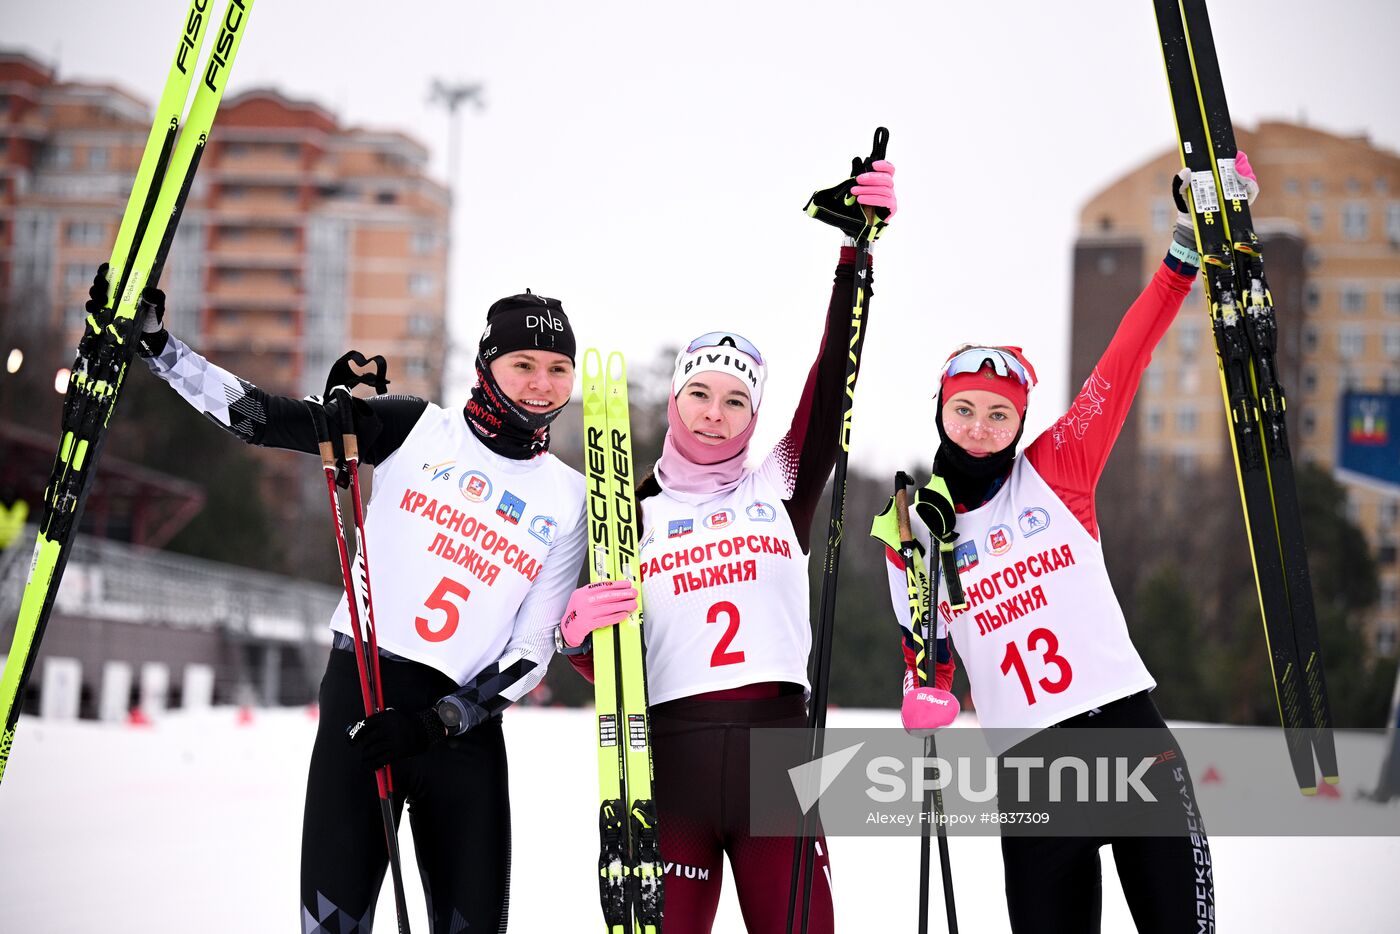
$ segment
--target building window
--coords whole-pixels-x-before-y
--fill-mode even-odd
[[[1361,390],[1363,381],[1358,370],[1350,367],[1343,367],[1339,372],[1339,391],[1343,393],[1350,391]]]
[[[1345,238],[1354,240],[1366,238],[1368,233],[1369,213],[1367,205],[1361,202],[1352,202],[1344,205],[1342,215],[1342,233]]]
[[[1173,458],[1176,470],[1179,476],[1184,477],[1193,476],[1196,472],[1197,462],[1195,452],[1189,450],[1176,451]]]
[[[1319,195],[1324,194],[1326,190],[1325,182],[1320,178],[1312,178],[1309,183],[1309,189],[1312,194]]]
[[[234,184],[222,186],[220,193],[224,198],[232,200],[243,199],[247,193],[245,186]]]
[[[1384,287],[1382,305],[1386,314],[1393,315],[1400,315],[1400,285],[1388,285]]]
[[[1098,274],[1104,277],[1108,277],[1114,275],[1118,269],[1118,261],[1116,256],[1108,252],[1104,252],[1098,256],[1096,265]]]
[[[433,294],[435,290],[435,280],[431,274],[423,273],[412,273],[409,278],[409,293],[415,297],[425,297]]]
[[[1325,210],[1322,204],[1316,203],[1312,203],[1308,205],[1308,223],[1309,229],[1316,232],[1322,230],[1325,225]]]
[[[1149,367],[1143,378],[1143,387],[1145,391],[1155,394],[1161,392],[1165,384],[1165,375],[1160,367]]]
[[[1374,194],[1382,196],[1387,194],[1389,190],[1389,185],[1388,180],[1384,177],[1377,177],[1374,181],[1373,186]]]
[[[1304,437],[1310,437],[1315,434],[1317,425],[1316,412],[1310,408],[1302,412],[1301,422],[1302,430]]]
[[[391,190],[381,190],[376,193],[375,201],[380,204],[392,204],[397,202],[397,193]]]
[[[415,230],[411,236],[411,251],[417,255],[425,255],[433,252],[437,245],[437,237],[434,231],[428,230]]]
[[[1304,328],[1302,335],[1302,341],[1304,352],[1316,352],[1319,342],[1319,335],[1316,326],[1309,325]]]
[[[405,360],[405,370],[406,374],[409,378],[422,379],[429,377],[430,369],[427,361],[420,358],[412,357]]]
[[[83,288],[91,283],[94,272],[87,266],[83,264],[67,264],[64,268],[64,284],[66,288],[71,289]]]
[[[1345,186],[1346,192],[1349,194],[1356,194],[1360,192],[1362,186],[1359,180],[1350,176],[1346,181]]]
[[[1388,657],[1395,653],[1397,641],[1397,631],[1395,626],[1391,624],[1379,625],[1376,632],[1375,647],[1377,654]]]
[[[88,157],[88,162],[91,169],[100,171],[107,169],[109,162],[109,150],[104,147],[95,147],[89,150]]]
[[[1148,433],[1155,434],[1160,433],[1164,427],[1165,423],[1164,413],[1157,407],[1153,406],[1148,408],[1145,415],[1146,427]]]
[[[1352,359],[1362,356],[1365,350],[1365,334],[1359,327],[1350,326],[1339,329],[1339,355],[1345,359]]]
[[[411,337],[426,337],[436,333],[435,321],[431,315],[423,314],[411,314],[408,319],[408,332]]]
[[[68,222],[65,226],[65,239],[68,244],[84,246],[102,244],[105,238],[105,226],[98,222],[85,221],[81,222]]]
[[[1342,287],[1341,294],[1341,307],[1344,312],[1356,314],[1365,311],[1365,292],[1363,287],[1353,284],[1347,284]]]
[[[1320,289],[1315,283],[1308,283],[1304,292],[1304,309],[1309,312],[1316,311],[1320,303]]]
[[[1153,230],[1157,232],[1165,232],[1174,225],[1175,215],[1174,205],[1169,204],[1168,200],[1159,198],[1153,202],[1151,213],[1151,225]]]
[[[1383,374],[1382,381],[1382,391],[1388,393],[1400,393],[1400,370],[1393,368],[1387,368]]]
[[[1201,326],[1194,320],[1179,324],[1178,329],[1177,346],[1183,356],[1193,356],[1198,352],[1201,339]]]
[[[1392,241],[1400,241],[1400,202],[1393,201],[1388,203],[1386,210],[1386,234],[1388,239]]]
[[[1192,434],[1197,430],[1198,420],[1198,414],[1195,406],[1182,406],[1175,412],[1175,419],[1177,431],[1183,434]]]
[[[1284,193],[1288,195],[1297,195],[1300,191],[1301,187],[1299,181],[1296,177],[1290,177],[1285,179],[1284,184]]]
[[[1302,389],[1305,394],[1310,394],[1316,391],[1318,384],[1318,376],[1315,368],[1309,367],[1304,369],[1302,376]]]
[[[1383,333],[1383,344],[1385,356],[1394,360],[1400,359],[1400,327],[1389,327]]]
[[[1393,579],[1381,582],[1379,605],[1379,609],[1384,612],[1393,611],[1400,603],[1400,592],[1397,588],[1397,584]]]
[[[1379,506],[1379,524],[1381,529],[1389,529],[1395,527],[1400,521],[1400,498],[1390,497],[1383,500]]]

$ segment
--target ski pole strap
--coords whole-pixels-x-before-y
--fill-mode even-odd
[[[955,609],[965,608],[967,603],[956,565],[955,547],[958,536],[956,529],[956,514],[951,495],[944,478],[934,473],[927,484],[916,492],[914,510],[929,530],[933,540],[937,543],[942,577],[947,581],[950,606]]]
[[[813,218],[836,227],[855,240],[857,245],[873,242],[883,231],[889,212],[887,208],[868,208],[858,203],[851,190],[858,175],[872,170],[873,164],[885,158],[889,134],[887,128],[879,127],[875,130],[870,156],[866,157],[857,156],[852,159],[850,176],[839,184],[813,193],[803,210]]]
[[[368,358],[354,349],[348,351],[333,364],[327,378],[325,390],[325,398],[330,398],[335,387],[343,387],[348,391],[360,385],[369,385],[374,388],[376,395],[386,394],[389,381],[386,376],[387,364],[384,356],[378,355]],[[361,368],[361,372],[356,372],[352,365]],[[373,365],[372,371],[364,369]]]

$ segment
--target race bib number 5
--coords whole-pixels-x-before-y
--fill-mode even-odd
[[[455,633],[460,621],[460,605],[464,604],[470,596],[470,589],[450,578],[443,577],[424,602],[424,606],[431,611],[435,611],[431,620],[427,617],[419,616],[415,619],[416,631],[426,641],[435,643],[446,641]],[[434,621],[440,618],[435,613],[442,612],[440,625],[434,626]]]

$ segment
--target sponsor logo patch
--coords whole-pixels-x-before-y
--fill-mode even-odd
[[[503,492],[502,497],[496,509],[496,514],[511,524],[518,524],[523,514],[526,503],[512,494],[508,490]]]
[[[1023,535],[1028,537],[1043,531],[1050,525],[1049,513],[1044,509],[1039,507],[1028,507],[1020,512],[1017,518],[1018,524]]]
[[[976,567],[979,562],[975,541],[969,540],[956,546],[954,554],[956,567],[960,574]]]
[[[992,527],[987,533],[985,545],[987,550],[991,555],[999,556],[1008,552],[1012,546],[1012,529],[1005,525],[998,525]]]
[[[776,510],[770,505],[761,501],[756,501],[746,508],[746,515],[750,520],[760,522],[774,522],[776,519]]]
[[[490,498],[493,488],[491,481],[485,474],[478,471],[467,471],[461,475],[458,481],[459,491],[466,500],[473,502],[483,502]]]
[[[668,527],[668,538],[676,538],[693,533],[693,519],[670,520]]]
[[[530,521],[529,531],[532,536],[547,545],[552,545],[556,539],[559,527],[558,523],[553,517],[543,516],[537,516]]]

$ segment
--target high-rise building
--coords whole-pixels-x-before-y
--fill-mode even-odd
[[[1334,469],[1338,451],[1341,397],[1349,389],[1400,393],[1400,155],[1377,148],[1364,137],[1344,137],[1288,122],[1263,122],[1253,132],[1237,128],[1239,147],[1247,152],[1264,189],[1253,212],[1278,313],[1280,376],[1287,394],[1290,436],[1296,459]],[[1181,480],[1232,469],[1210,324],[1199,282],[1158,348],[1141,387],[1124,443],[1133,450],[1115,470],[1140,491],[1167,477]],[[1084,378],[1130,300],[1165,254],[1176,213],[1170,195],[1171,178],[1181,165],[1176,150],[1167,150],[1111,183],[1084,207],[1076,246],[1072,316],[1075,380]],[[1347,482],[1349,516],[1364,532],[1380,567],[1381,598],[1368,623],[1377,653],[1395,654],[1400,626],[1399,495],[1382,487]]]
[[[391,359],[395,390],[437,399],[441,391],[445,349],[448,192],[426,174],[428,151],[403,133],[343,126],[322,106],[259,89],[225,100],[197,173],[163,280],[176,332],[221,364],[273,392],[299,394],[320,388],[331,362],[351,345]],[[88,283],[110,249],[150,124],[150,106],[113,86],[60,81],[51,70],[24,53],[0,52],[0,294],[15,317],[59,327],[65,337],[54,359],[70,358],[80,327]]]

